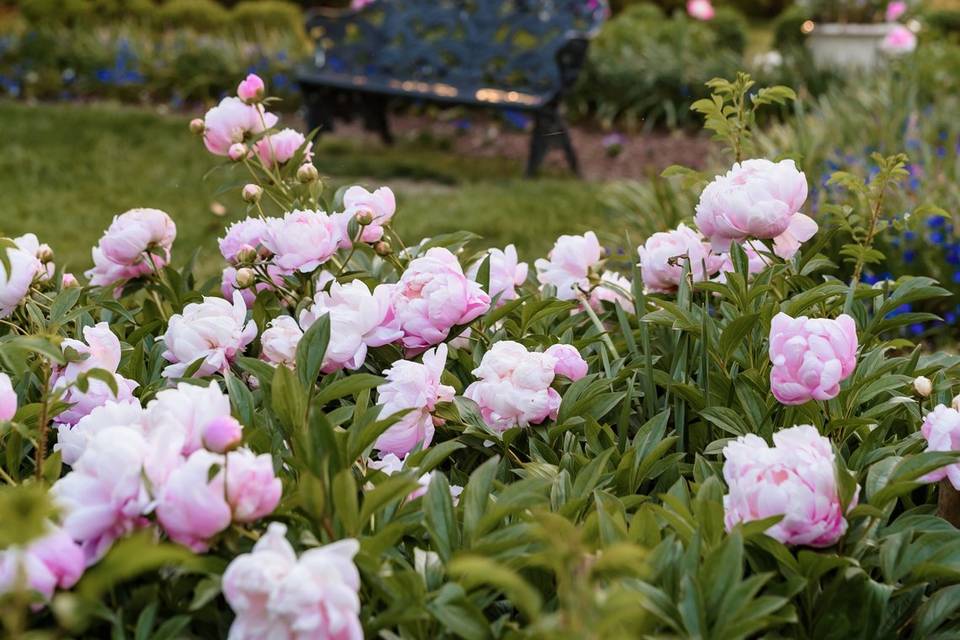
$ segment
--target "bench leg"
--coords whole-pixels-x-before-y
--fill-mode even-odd
[[[535,114],[534,126],[526,171],[526,177],[533,177],[537,175],[545,157],[550,148],[555,146],[562,149],[571,170],[575,175],[580,176],[579,163],[572,142],[567,125],[557,109],[553,108]]]
[[[310,86],[302,86],[307,114],[308,131],[318,130],[318,134],[332,132],[334,128],[334,121],[331,101],[333,97],[329,92]]]
[[[365,95],[362,99],[362,108],[365,127],[368,131],[376,131],[385,145],[393,145],[394,139],[389,125],[388,110],[388,100],[385,96],[369,95]]]

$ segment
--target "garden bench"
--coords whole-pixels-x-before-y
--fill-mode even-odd
[[[304,93],[310,129],[332,131],[334,118],[361,115],[368,129],[377,130],[385,143],[392,143],[387,114],[389,99],[398,97],[443,105],[462,105],[531,113],[534,122],[526,175],[535,175],[550,147],[562,149],[573,172],[580,170],[567,127],[560,113],[561,99],[574,84],[585,59],[589,41],[607,16],[606,0],[377,0],[360,9],[341,11],[319,9],[310,13],[305,26],[316,43],[315,60],[298,73],[298,81]]]

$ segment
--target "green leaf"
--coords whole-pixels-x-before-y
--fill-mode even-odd
[[[301,428],[306,415],[307,398],[305,390],[298,382],[292,371],[285,366],[280,365],[275,368],[271,386],[271,407],[281,421],[288,429],[297,430]]]
[[[511,603],[519,609],[529,621],[534,621],[538,619],[542,605],[540,594],[532,587],[516,572],[488,558],[472,555],[465,555],[455,558],[449,565],[448,572],[459,579],[467,589],[480,585],[489,585],[506,594]]]
[[[340,471],[334,479],[332,488],[333,492],[332,496],[335,516],[339,519],[348,535],[355,536],[359,533],[360,519],[358,500],[357,487],[352,468],[348,467]]]
[[[316,320],[306,331],[298,344],[296,354],[296,368],[300,383],[304,389],[308,390],[312,388],[318,377],[328,345],[330,336],[330,317],[326,314]]]
[[[433,542],[433,547],[445,564],[449,562],[453,554],[459,547],[459,529],[454,517],[454,511],[449,484],[443,473],[433,473],[424,502],[425,520],[426,528]]]

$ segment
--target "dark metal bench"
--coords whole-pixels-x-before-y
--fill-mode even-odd
[[[572,170],[579,173],[578,161],[560,110],[561,99],[574,84],[585,59],[589,39],[597,32],[607,14],[606,0],[378,0],[357,11],[316,10],[310,14],[305,27],[317,43],[314,64],[302,69],[297,77],[305,96],[310,129],[333,130],[334,117],[361,115],[369,129],[378,131],[386,144],[392,143],[387,114],[388,101],[396,97],[441,104],[477,106],[532,113],[534,124],[526,175],[535,175],[550,147],[561,147]]]

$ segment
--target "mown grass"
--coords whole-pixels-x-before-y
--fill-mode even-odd
[[[59,260],[78,272],[90,267],[90,250],[114,215],[134,207],[156,207],[169,212],[178,225],[177,255],[182,262],[199,247],[205,272],[217,263],[215,239],[226,224],[245,215],[242,203],[234,195],[217,195],[218,178],[202,179],[215,162],[186,130],[186,116],[160,115],[143,110],[107,105],[28,105],[0,101],[5,148],[0,157],[0,232],[8,236],[33,231],[54,248]],[[360,182],[368,186],[393,185],[399,200],[398,228],[409,242],[426,236],[465,228],[483,236],[492,245],[514,242],[527,260],[546,253],[557,235],[604,227],[606,217],[596,197],[599,187],[559,174],[531,181],[520,178],[522,159],[482,159],[459,156],[430,143],[403,143],[389,149],[345,139],[322,139],[316,151],[317,164],[333,185]],[[226,206],[226,216],[213,215],[210,205],[216,201]]]

